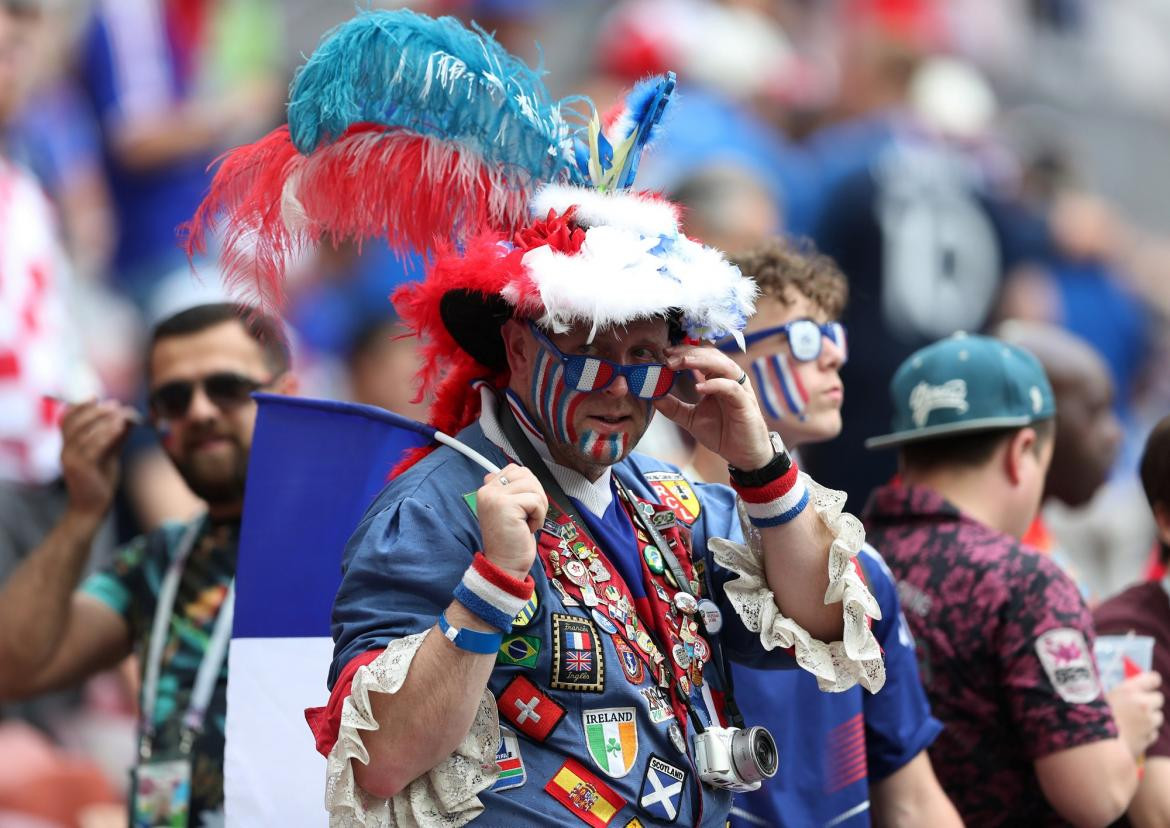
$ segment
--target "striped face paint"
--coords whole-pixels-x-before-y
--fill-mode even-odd
[[[786,354],[774,354],[769,356],[758,358],[751,363],[754,384],[759,391],[763,407],[770,417],[777,420],[783,419],[785,415],[794,416],[803,421],[809,398],[790,357]]]
[[[558,442],[574,446],[592,462],[601,465],[611,465],[622,459],[628,451],[630,435],[624,432],[602,434],[592,429],[577,431],[572,424],[578,405],[589,395],[567,387],[563,362],[542,347],[538,353],[530,387],[530,405],[548,430],[551,437]],[[648,410],[651,404],[645,403]]]

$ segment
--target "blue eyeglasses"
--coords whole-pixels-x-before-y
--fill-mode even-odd
[[[663,363],[643,363],[627,365],[592,356],[566,354],[559,350],[536,325],[530,322],[530,328],[535,339],[563,364],[565,382],[567,386],[581,392],[599,391],[607,387],[620,375],[625,377],[631,393],[639,398],[649,400],[658,399],[666,395],[674,384],[676,372]]]
[[[823,338],[827,338],[841,350],[843,363],[847,356],[846,333],[845,328],[841,323],[836,321],[820,324],[809,318],[801,318],[782,325],[753,332],[744,337],[744,347],[749,347],[754,343],[773,336],[786,335],[792,357],[799,361],[806,362],[818,359],[822,351]],[[723,351],[730,351],[737,347],[735,340],[728,339],[719,343],[718,348]]]

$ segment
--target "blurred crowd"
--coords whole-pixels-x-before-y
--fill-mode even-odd
[[[1138,481],[1138,462],[1150,428],[1170,409],[1170,220],[1170,167],[1162,154],[1170,121],[1170,11],[1151,0],[626,0],[441,0],[409,4],[421,11],[475,19],[514,52],[546,63],[557,94],[584,93],[603,106],[647,73],[677,71],[680,92],[660,146],[646,155],[638,185],[665,192],[685,206],[689,234],[733,256],[776,235],[806,240],[835,261],[847,279],[850,302],[840,319],[858,343],[840,370],[846,393],[841,437],[802,449],[802,464],[820,483],[847,491],[853,512],[896,471],[894,455],[864,451],[864,440],[887,431],[892,412],[887,386],[898,364],[922,346],[956,332],[992,332],[1038,352],[1054,384],[1087,382],[1077,411],[1064,415],[1043,508],[1028,537],[1074,574],[1091,605],[1159,572],[1154,525]],[[141,406],[143,340],[152,323],[190,305],[226,298],[213,248],[189,261],[181,232],[205,193],[216,156],[279,125],[291,72],[327,27],[352,15],[352,3],[306,0],[4,0],[0,10],[0,439],[0,580],[50,529],[61,504],[58,418],[62,403],[100,397]],[[372,239],[313,250],[292,264],[286,318],[304,394],[367,403],[424,419],[426,401],[413,398],[414,342],[398,325],[387,296],[398,283],[421,276],[421,263]],[[22,763],[0,761],[0,826],[117,824],[133,742],[134,669],[124,667],[71,694],[0,711],[0,755],[29,757]],[[93,565],[125,539],[201,508],[145,428],[126,445],[124,488]],[[690,447],[668,425],[654,430],[646,447],[691,463]],[[1036,342],[1035,323],[1060,327],[1069,340]],[[37,790],[60,790],[62,778],[79,801],[37,797]],[[1082,364],[1101,370],[1083,381]]]

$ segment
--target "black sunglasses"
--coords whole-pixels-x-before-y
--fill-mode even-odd
[[[225,412],[249,401],[251,393],[267,385],[270,381],[258,381],[248,377],[229,372],[218,372],[197,380],[180,380],[167,383],[152,391],[149,397],[151,409],[156,416],[167,419],[177,419],[185,416],[191,404],[196,386],[201,386],[210,401]]]

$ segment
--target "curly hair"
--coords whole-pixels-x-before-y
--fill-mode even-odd
[[[848,302],[848,281],[831,258],[817,252],[810,243],[793,243],[775,236],[746,253],[732,259],[744,275],[754,280],[760,288],[761,297],[769,297],[786,306],[792,303],[788,288],[806,297],[833,319],[840,316]]]

